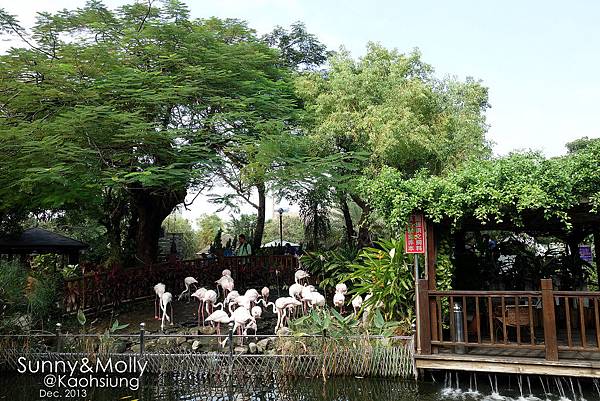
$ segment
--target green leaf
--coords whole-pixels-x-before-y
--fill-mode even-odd
[[[374,322],[375,326],[379,329],[382,329],[384,326],[385,325],[385,321],[379,309],[376,309],[374,316]]]
[[[77,313],[77,319],[80,325],[83,326],[86,324],[86,317],[83,311],[84,310],[79,309]]]

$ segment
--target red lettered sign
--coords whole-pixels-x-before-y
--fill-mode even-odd
[[[410,216],[405,235],[405,245],[406,253],[413,254],[421,254],[425,253],[425,235],[424,218],[422,214],[418,213],[415,213]]]

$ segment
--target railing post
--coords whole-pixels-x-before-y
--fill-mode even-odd
[[[429,294],[428,290],[429,288],[427,279],[418,279],[416,282],[417,306],[418,304],[417,319],[417,353],[425,355],[431,354],[431,331],[430,333],[431,326],[429,308]]]
[[[229,377],[231,378],[233,371],[233,352],[234,348],[233,343],[233,330],[234,324],[229,322],[228,327],[228,340],[229,344],[228,363],[228,367]]]
[[[62,353],[62,342],[61,331],[62,327],[61,323],[56,323],[56,352],[60,353],[61,351]]]
[[[145,338],[144,340],[145,334],[145,323],[143,322],[141,323],[140,324],[140,356],[143,356],[145,349]]]
[[[542,279],[541,282],[543,325],[545,345],[545,359],[549,361],[558,361],[558,352],[555,313],[555,306],[553,292],[553,285],[551,279]]]

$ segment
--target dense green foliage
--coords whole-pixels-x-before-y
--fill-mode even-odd
[[[121,260],[125,244],[134,242],[137,259],[150,262],[156,258],[157,241],[162,221],[185,197],[187,189],[204,184],[203,178],[229,154],[237,152],[242,156],[246,140],[265,134],[277,135],[287,130],[286,118],[295,106],[288,71],[280,65],[279,54],[239,20],[191,20],[187,8],[177,1],[164,2],[158,7],[135,3],[110,11],[101,2],[91,1],[80,9],[40,14],[31,33],[19,26],[14,17],[4,12],[0,16],[2,32],[25,38],[25,47],[13,48],[0,57],[0,92],[10,101],[2,103],[0,127],[0,156],[3,160],[0,216],[5,224],[27,204],[26,212],[45,210],[82,210],[106,227],[114,260]]]
[[[375,180],[364,180],[362,188],[378,211],[386,217],[391,225],[402,227],[413,210],[421,210],[435,222],[447,220],[458,226],[465,219],[475,219],[482,223],[512,222],[518,226],[526,212],[540,211],[545,219],[559,221],[567,231],[571,226],[570,210],[581,204],[588,204],[592,212],[597,213],[600,202],[600,143],[595,143],[577,152],[565,156],[548,159],[537,153],[515,153],[505,157],[467,163],[459,169],[442,176],[431,176],[424,174],[408,179],[402,172],[391,168],[385,168]]]
[[[439,174],[471,158],[489,155],[489,151],[484,136],[486,129],[484,113],[487,107],[487,89],[471,78],[463,82],[453,79],[436,79],[431,66],[422,61],[419,52],[404,54],[369,43],[366,55],[357,61],[343,51],[329,59],[330,67],[326,74],[315,73],[303,75],[296,82],[297,89],[305,104],[304,125],[311,142],[312,151],[317,155],[340,154],[354,154],[364,156],[353,160],[352,170],[340,164],[313,186],[335,191],[328,197],[319,193],[316,197],[328,207],[338,204],[343,209],[349,197],[362,209],[357,235],[353,235],[354,227],[350,227],[347,219],[348,238],[357,236],[359,245],[370,244],[368,217],[372,209],[370,203],[357,188],[357,177],[370,178],[382,168],[392,167],[409,177],[420,171],[426,171],[430,174]],[[332,176],[339,181],[340,176],[350,176],[341,186],[331,181]],[[307,208],[315,207],[313,203],[307,202]]]
[[[0,311],[0,333],[9,333],[27,331],[39,323],[43,325],[57,309],[57,289],[58,277],[44,269],[31,272],[29,276],[25,270],[19,263],[0,261],[0,303],[2,307]]]
[[[218,231],[224,229],[224,223],[220,217],[216,214],[203,214],[197,219],[196,223],[198,227],[197,235],[197,239],[198,243],[197,246],[198,250],[202,250],[209,246],[213,240]]]
[[[282,226],[283,240],[299,244],[304,242],[304,233],[302,220],[297,215],[289,214],[283,214],[282,219]],[[280,241],[280,229],[279,218],[278,216],[274,218],[266,221],[263,239],[263,243],[267,243],[273,241]]]

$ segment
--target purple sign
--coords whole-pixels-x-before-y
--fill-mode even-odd
[[[581,259],[589,263],[591,263],[593,258],[592,255],[592,250],[590,245],[580,245],[579,247],[579,251]]]

